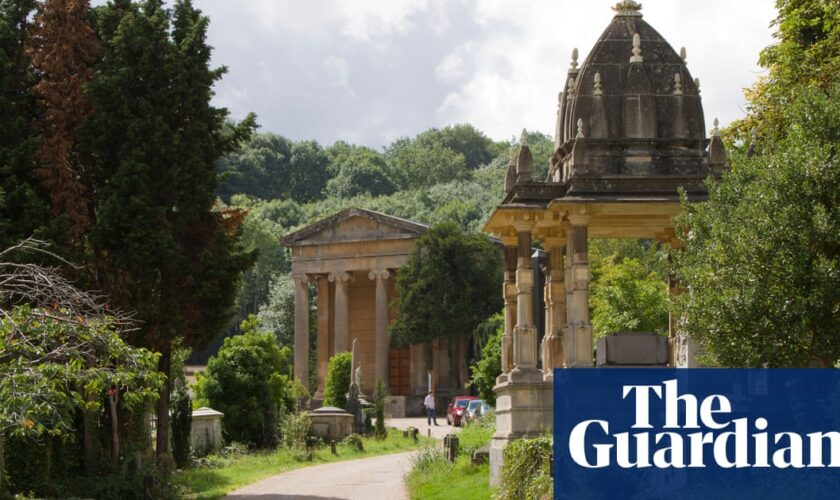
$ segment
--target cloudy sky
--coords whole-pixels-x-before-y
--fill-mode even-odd
[[[340,139],[379,148],[399,137],[410,136],[428,128],[467,122],[498,140],[516,137],[523,127],[550,133],[554,127],[556,96],[563,85],[572,48],[579,47],[582,60],[612,18],[614,0],[194,0],[211,19],[209,41],[215,48],[214,63],[228,66],[230,72],[217,87],[216,104],[228,107],[235,118],[254,111],[263,129],[297,140],[313,138],[326,145]],[[759,51],[772,42],[770,23],[774,17],[773,0],[642,0],[644,17],[677,49],[687,47],[689,71],[700,78],[708,122],[716,116],[725,124],[743,114],[743,90],[762,73],[756,64]]]

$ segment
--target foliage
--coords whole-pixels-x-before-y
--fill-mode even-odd
[[[459,440],[459,453],[467,457],[471,457],[475,451],[489,443],[496,429],[495,424],[495,413],[482,416],[480,419],[471,422],[462,428],[458,434]]]
[[[390,146],[386,153],[387,160],[401,188],[418,187],[426,187],[441,182],[446,182],[465,177],[467,173],[466,159],[463,155],[436,143],[426,144],[408,139],[401,139]]]
[[[387,164],[380,154],[370,148],[356,147],[337,157],[337,174],[327,182],[326,193],[333,197],[350,198],[362,194],[368,194],[376,196],[393,194],[396,188]]]
[[[484,400],[491,405],[495,405],[495,395],[493,388],[496,384],[496,379],[501,373],[501,350],[502,338],[504,334],[504,321],[501,314],[497,314],[488,323],[495,327],[482,349],[479,359],[472,364],[471,369],[471,377],[468,387],[476,389],[480,398]]]
[[[627,258],[618,263],[614,262],[615,258],[611,256],[602,262],[598,279],[592,287],[591,299],[593,331],[596,339],[606,335],[626,331],[666,333],[668,326],[668,307],[667,282],[655,272],[649,272],[636,258]]]
[[[189,393],[184,385],[178,384],[173,394],[171,406],[172,408],[172,419],[171,423],[172,431],[173,458],[177,467],[183,469],[189,465],[190,456],[192,413],[192,405]]]
[[[79,149],[76,138],[78,130],[94,109],[84,94],[85,86],[94,74],[94,66],[102,51],[90,21],[90,7],[88,0],[47,0],[40,4],[29,31],[27,54],[40,78],[31,90],[41,103],[40,144],[37,159],[40,165],[36,172],[50,195],[53,214],[65,216],[69,221],[69,237],[77,242],[88,229],[92,219],[92,162],[90,156]]]
[[[343,352],[335,355],[329,361],[325,383],[324,398],[324,406],[332,406],[344,409],[347,403],[347,394],[351,381],[351,373],[352,354],[348,352]]]
[[[379,380],[376,385],[376,387],[373,395],[376,421],[375,424],[375,436],[380,439],[387,437],[387,430],[385,426],[385,403],[388,393],[387,388],[383,380]]]
[[[0,2],[0,86],[3,90],[0,94],[0,192],[0,248],[6,248],[23,239],[38,233],[41,238],[48,223],[48,197],[43,193],[35,173],[34,156],[38,148],[36,124],[36,101],[30,90],[36,79],[33,69],[24,55],[24,43],[28,26],[35,4],[35,0],[20,0],[11,2]]]
[[[358,452],[364,451],[364,447],[363,438],[358,434],[354,433],[349,435],[342,440],[342,444]]]
[[[307,412],[303,412],[291,413],[285,416],[281,423],[280,433],[282,437],[282,445],[293,453],[297,460],[303,460],[308,454],[308,450],[314,437],[311,432],[311,422]]]
[[[420,500],[447,500],[453,498],[465,498],[479,500],[490,500],[493,496],[493,490],[489,483],[489,465],[485,463],[481,465],[472,465],[468,457],[461,454],[453,465],[446,461],[440,448],[434,448],[430,447],[415,455],[412,462],[412,469],[406,478],[410,498]]]
[[[752,158],[737,151],[732,160],[733,169],[719,184],[711,184],[708,204],[685,204],[683,216],[679,219],[680,235],[685,247],[678,255],[678,276],[686,292],[680,297],[681,329],[705,345],[713,363],[734,367],[834,366],[840,357],[840,184],[840,86],[834,85],[828,92],[810,87],[797,89],[800,96],[784,110],[789,127],[784,138],[762,146]]]
[[[537,499],[553,499],[553,485],[551,479],[550,463],[552,451],[552,439],[548,437],[542,437],[533,439],[518,439],[508,444],[504,451],[504,463],[502,468],[500,486],[498,496],[499,500],[517,500],[522,498]]]
[[[497,285],[502,282],[502,262],[501,251],[484,234],[466,233],[454,223],[443,223],[433,227],[417,241],[406,265],[401,269],[397,279],[398,296],[396,300],[399,315],[391,330],[395,342],[403,344],[424,342],[438,338],[465,339],[474,332],[477,326],[489,316],[502,308],[502,300]]]
[[[227,338],[218,354],[210,359],[201,384],[197,389],[200,396],[206,398],[212,407],[225,414],[223,428],[225,439],[243,442],[255,447],[268,447],[277,444],[278,417],[281,411],[292,411],[294,403],[289,390],[291,373],[291,350],[287,347],[280,347],[272,334],[258,331],[257,320],[252,317],[241,326],[242,334]]]
[[[840,4],[834,1],[816,0],[777,0],[776,5],[780,13],[772,25],[776,27],[775,37],[778,42],[766,48],[760,55],[759,64],[770,71],[767,75],[759,79],[754,86],[746,91],[748,117],[731,125],[729,133],[731,138],[745,140],[749,137],[750,131],[755,126],[762,141],[774,141],[786,135],[794,122],[789,111],[792,103],[796,101],[803,88],[828,94],[836,84],[836,76],[840,71]]]

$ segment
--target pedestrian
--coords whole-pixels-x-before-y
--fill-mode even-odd
[[[426,409],[427,415],[427,422],[430,427],[434,421],[434,426],[438,426],[436,419],[435,408],[435,401],[432,390],[428,394],[424,400],[424,405]]]

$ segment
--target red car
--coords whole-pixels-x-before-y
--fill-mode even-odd
[[[448,406],[447,411],[447,423],[457,427],[462,425],[463,419],[465,419],[467,412],[467,408],[470,401],[480,399],[473,396],[456,396]]]

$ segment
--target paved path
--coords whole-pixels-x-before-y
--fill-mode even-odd
[[[429,429],[431,429],[431,437],[437,438],[442,440],[447,434],[460,432],[460,428],[448,425],[446,422],[446,415],[437,419],[439,426],[428,426],[426,417],[410,418],[400,418],[386,419],[386,427],[394,427],[400,430],[405,430],[409,427],[413,427],[419,429],[420,435],[425,436],[429,436]]]
[[[265,479],[245,487],[230,494],[224,499],[231,500],[331,500],[335,499],[362,500],[407,500],[408,496],[403,480],[404,475],[409,472],[412,452],[402,453],[320,465],[302,468]]]

